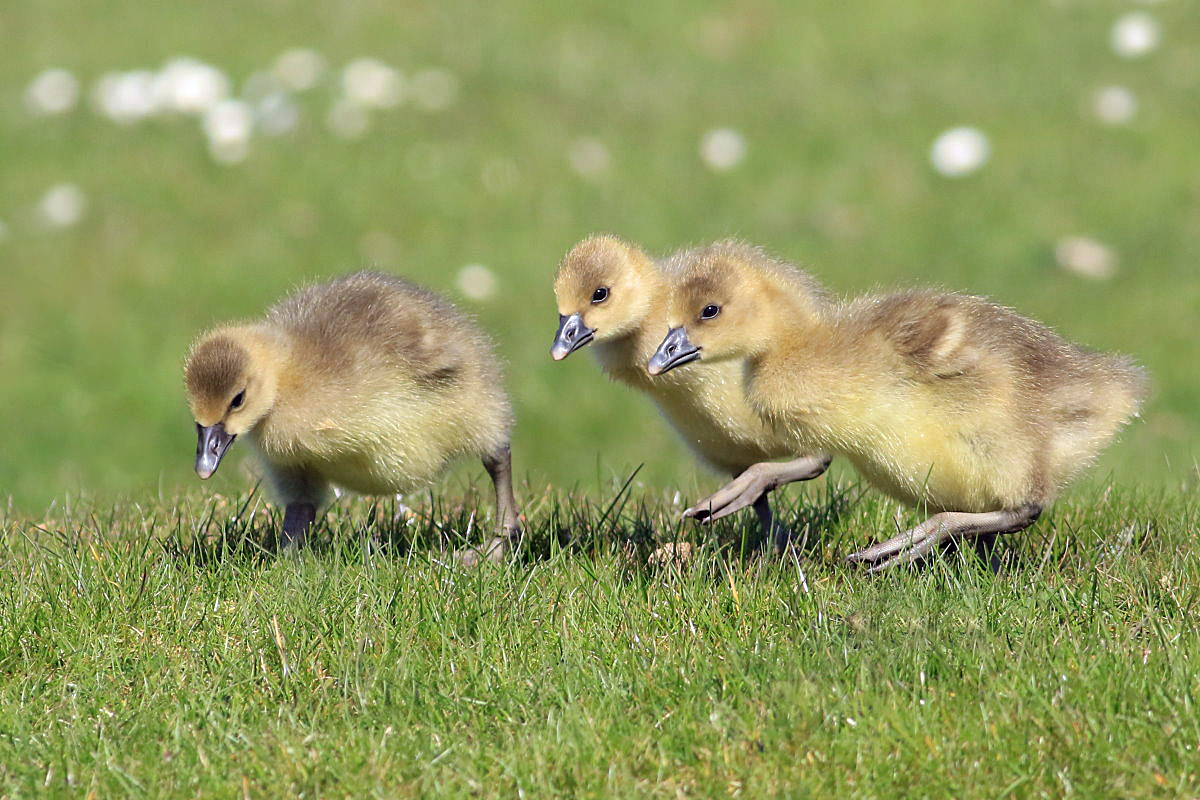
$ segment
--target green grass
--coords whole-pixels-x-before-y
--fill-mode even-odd
[[[58,796],[599,797],[1178,796],[1200,792],[1195,681],[1200,565],[1192,544],[1200,517],[1194,504],[1170,495],[1094,492],[1060,504],[1027,533],[999,543],[1000,573],[992,574],[973,553],[947,553],[927,569],[867,577],[839,557],[892,529],[896,507],[850,484],[787,491],[782,515],[809,535],[798,559],[741,559],[735,548],[749,521],[719,525],[714,536],[686,531],[704,546],[685,569],[646,567],[644,555],[658,542],[676,539],[678,505],[615,483],[601,491],[528,495],[528,546],[515,564],[469,572],[448,564],[444,550],[472,527],[471,511],[487,497],[468,489],[463,503],[435,495],[398,522],[390,504],[341,503],[329,514],[311,551],[291,560],[268,555],[274,523],[258,498],[171,497],[117,507],[89,504],[54,509],[44,521],[10,516],[0,543],[0,755],[0,796]]]
[[[175,4],[8,0],[0,12],[0,212],[10,234],[0,244],[0,492],[31,513],[67,492],[143,492],[189,484],[193,436],[181,389],[181,361],[189,340],[208,324],[253,315],[300,282],[372,265],[401,273],[459,299],[454,276],[466,263],[481,262],[497,273],[498,292],[485,303],[463,302],[497,338],[518,415],[516,471],[561,486],[594,479],[597,457],[616,472],[644,462],[643,481],[661,488],[692,479],[693,464],[642,398],[604,380],[585,353],[557,365],[547,357],[556,322],[549,279],[561,254],[590,231],[614,231],[658,252],[736,234],[810,267],[838,293],[883,286],[935,284],[996,297],[1094,347],[1130,352],[1149,367],[1156,388],[1145,415],[1101,469],[1156,485],[1184,480],[1200,448],[1200,374],[1194,368],[1200,299],[1199,105],[1194,101],[1200,19],[1186,2],[1155,5],[1163,45],[1139,60],[1121,60],[1108,47],[1109,28],[1128,2],[957,4],[735,2],[731,5],[579,2],[564,6],[521,0],[484,6],[462,0],[423,4],[344,3],[301,11],[279,2]],[[83,108],[61,118],[32,118],[20,103],[28,81],[44,67],[69,66],[89,87],[104,70],[157,67],[179,53],[207,59],[239,82],[294,45],[313,46],[337,69],[357,55],[375,55],[410,73],[429,64],[448,67],[462,84],[457,104],[437,114],[406,107],[374,115],[368,136],[350,143],[327,132],[323,119],[335,93],[334,79],[300,98],[302,124],[291,136],[256,139],[249,160],[229,167],[212,163],[195,120],[165,119],[124,129]],[[991,137],[993,156],[983,171],[956,181],[938,176],[928,164],[927,151],[937,133],[958,124],[976,124]],[[1090,234],[1114,248],[1122,262],[1113,280],[1091,283],[1054,265],[1054,242],[1073,234]],[[42,231],[30,212],[49,185],[75,181],[90,199],[88,217],[69,231]],[[736,128],[748,141],[747,159],[731,173],[713,173],[697,157],[699,137],[718,125]],[[1090,111],[1092,93],[1109,83],[1127,86],[1138,98],[1139,114],[1125,126],[1103,126]],[[583,136],[598,138],[613,156],[610,170],[590,180],[570,170],[566,149]],[[485,183],[489,169],[512,180]]]

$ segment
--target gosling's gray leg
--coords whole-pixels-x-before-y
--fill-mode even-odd
[[[294,502],[286,505],[281,538],[281,551],[296,551],[303,545],[306,539],[308,530],[315,520],[316,514],[316,506],[310,503]]]
[[[1038,519],[1043,509],[1041,504],[1030,504],[1014,509],[980,513],[944,512],[936,514],[910,530],[849,556],[846,560],[854,562],[887,560],[873,565],[869,571],[875,573],[899,564],[911,563],[922,558],[947,539],[964,539],[987,535],[1015,533],[1029,527]]]
[[[760,533],[756,548],[765,546],[767,542],[771,543],[776,553],[783,553],[794,536],[790,528],[777,520],[770,509],[768,494],[763,493],[754,501],[753,506],[759,521]]]
[[[813,479],[825,472],[831,461],[831,456],[823,454],[803,457],[787,462],[763,462],[750,466],[718,491],[684,511],[683,516],[695,518],[703,524],[727,516],[753,504],[758,509],[758,501],[765,498],[767,493],[787,483]],[[762,514],[760,510],[759,515],[761,522]],[[763,528],[769,533],[769,528]]]
[[[496,501],[496,535],[481,548],[466,548],[455,553],[455,559],[464,566],[473,566],[484,561],[502,562],[515,547],[521,535],[519,513],[512,486],[511,447],[506,444],[495,452],[484,456],[482,461],[494,485]]]
[[[285,503],[284,521],[279,543],[282,552],[295,552],[305,544],[308,532],[316,517],[317,509],[323,506],[328,497],[329,485],[324,479],[302,467],[290,466],[284,468],[267,464],[267,476],[275,490],[275,494]]]

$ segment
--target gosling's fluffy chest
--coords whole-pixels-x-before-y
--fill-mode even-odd
[[[456,458],[477,449],[477,443],[494,435],[493,418],[479,411],[478,403],[465,402],[448,391],[425,396],[413,392],[379,390],[365,397],[342,417],[311,416],[308,409],[284,401],[251,432],[250,440],[269,467],[310,471],[341,487],[364,494],[403,493],[432,481]],[[315,421],[306,427],[297,423],[303,418]]]

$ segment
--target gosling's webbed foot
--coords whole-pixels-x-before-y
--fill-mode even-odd
[[[1043,507],[1037,503],[1015,509],[979,513],[957,512],[944,512],[936,514],[913,528],[847,557],[849,562],[872,562],[869,573],[876,573],[900,564],[910,564],[923,558],[946,540],[973,538],[983,535],[1013,533],[1027,528],[1037,520]]]
[[[716,492],[683,512],[685,518],[695,518],[703,525],[753,505],[762,497],[774,489],[787,483],[813,479],[825,472],[831,460],[827,455],[805,456],[788,462],[764,462],[752,465]]]

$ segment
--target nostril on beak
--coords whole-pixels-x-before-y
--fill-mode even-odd
[[[673,344],[668,346],[666,351],[669,356],[673,356],[677,349],[677,345]]]

